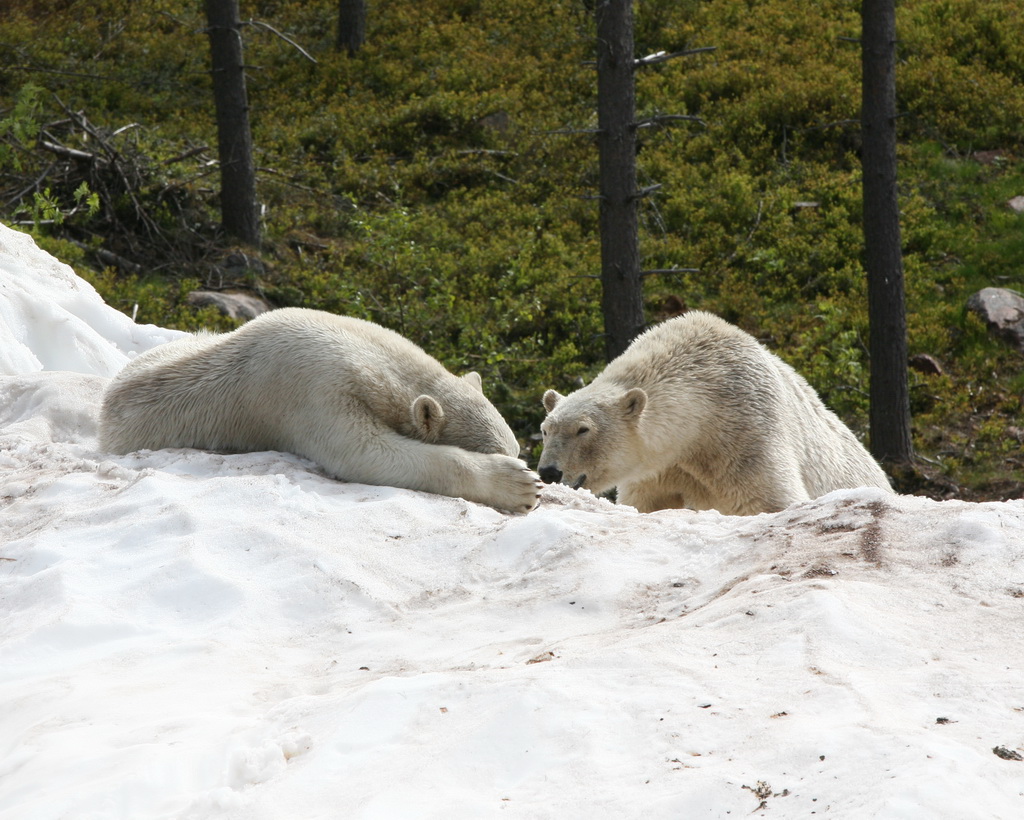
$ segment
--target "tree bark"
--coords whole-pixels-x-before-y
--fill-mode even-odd
[[[221,210],[223,227],[227,233],[244,242],[256,246],[260,243],[260,233],[252,144],[242,50],[238,0],[205,0],[211,51],[213,87],[217,122],[221,185]]]
[[[602,305],[606,342],[606,358],[610,360],[621,354],[644,326],[638,233],[638,205],[637,201],[633,23],[632,0],[598,0],[595,9],[597,28],[598,115]]]
[[[870,339],[870,450],[882,462],[909,463],[913,458],[909,404],[905,300],[897,187],[895,66],[896,56],[895,0],[862,0],[862,124],[863,220],[866,268],[868,284]]]
[[[338,20],[336,44],[336,50],[346,50],[349,56],[354,56],[365,41],[367,9],[367,0],[339,0],[338,9]]]

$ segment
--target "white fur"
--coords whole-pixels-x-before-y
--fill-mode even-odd
[[[714,509],[736,515],[775,511],[837,489],[871,485],[892,490],[884,472],[847,427],[821,401],[808,382],[749,335],[712,314],[696,311],[663,323],[642,334],[589,385],[565,397],[552,390],[545,392],[544,448],[539,465],[542,478],[583,486],[598,494],[617,486],[619,501],[645,512],[666,508]]]
[[[539,483],[518,456],[520,447],[509,427],[483,393],[478,374],[455,377],[415,344],[374,323],[312,310],[289,308],[268,312],[228,334],[201,333],[155,348],[132,361],[109,386],[100,414],[100,447],[115,454],[147,449],[187,447],[232,452],[272,450],[290,451],[314,460],[334,477],[349,481],[399,487],[464,498],[507,510],[528,511],[536,505]]]

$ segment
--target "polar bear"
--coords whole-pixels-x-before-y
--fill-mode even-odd
[[[589,385],[565,397],[549,389],[542,399],[548,414],[542,425],[543,449],[537,469],[546,483],[562,481],[600,494],[616,486],[618,501],[646,512],[667,508],[715,509],[724,514],[743,515],[775,511],[840,488],[871,486],[893,491],[883,471],[847,427],[824,404],[802,376],[743,331],[708,312],[695,311],[657,325],[640,336]]]
[[[411,341],[375,323],[308,309],[286,308],[265,313],[229,334],[200,333],[150,350],[129,363],[108,386],[100,413],[99,445],[106,451],[121,454],[141,449],[194,448],[233,452],[285,450],[312,459],[333,477],[348,481],[404,488],[463,498],[506,510],[524,512],[536,507],[541,483],[519,458],[519,444],[505,420],[484,396],[478,374],[456,377]]]

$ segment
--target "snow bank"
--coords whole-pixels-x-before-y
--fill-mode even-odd
[[[126,316],[104,304],[93,287],[75,275],[71,268],[39,250],[30,236],[0,224],[0,374],[11,375],[42,370],[62,370],[112,376],[135,354],[152,346],[180,336],[180,332],[135,324]]]
[[[60,265],[3,228],[2,356],[9,375],[0,378],[0,772],[0,818],[343,818],[787,817],[1018,818],[1024,812],[1024,721],[1024,502],[969,504],[846,490],[775,514],[741,518],[676,510],[647,515],[562,487],[548,487],[536,512],[515,517],[457,499],[332,481],[299,457],[277,453],[225,455],[179,450],[111,457],[96,450],[95,418],[106,379],[127,356],[171,336],[127,323]]]

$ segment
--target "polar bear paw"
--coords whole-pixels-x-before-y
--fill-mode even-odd
[[[495,455],[491,457],[485,482],[486,488],[481,487],[486,497],[478,499],[491,506],[512,512],[523,513],[529,512],[537,506],[543,484],[537,474],[528,468],[523,461],[511,457]]]

